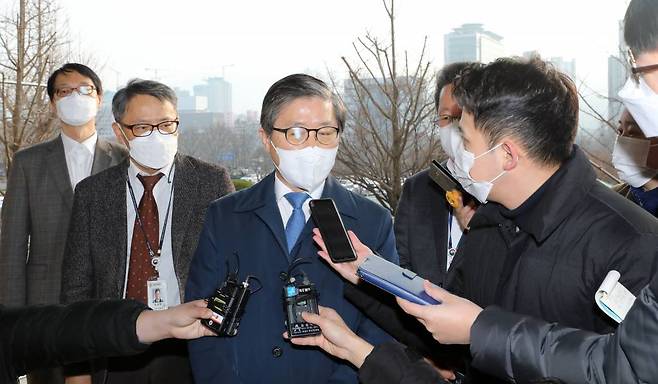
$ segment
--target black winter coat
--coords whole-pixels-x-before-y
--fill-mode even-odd
[[[620,282],[635,295],[651,280],[656,267],[658,246],[658,221],[646,211],[599,183],[584,153],[575,147],[572,155],[540,189],[517,210],[510,211],[495,203],[488,203],[479,208],[470,223],[470,230],[461,243],[448,275],[446,288],[453,293],[466,298],[483,307],[497,305],[507,310],[536,317],[550,322],[601,333],[612,332],[616,324],[597,308],[594,298],[597,289],[611,269],[621,272]],[[518,213],[530,201],[525,211]]]
[[[5,308],[0,305],[0,383],[15,383],[17,377],[34,370],[56,366],[103,356],[112,356],[139,353],[149,346],[138,342],[135,325],[137,318],[141,312],[147,309],[145,305],[132,301],[114,300],[116,301],[93,301],[81,302],[66,306],[40,306],[16,308]]]
[[[614,334],[601,335],[590,332],[565,327],[524,316],[503,311],[495,307],[485,309],[478,317],[471,330],[473,365],[486,372],[517,383],[536,382],[553,377],[557,382],[590,384],[635,383],[658,383],[658,294],[658,274],[651,283],[643,289],[629,312]]]

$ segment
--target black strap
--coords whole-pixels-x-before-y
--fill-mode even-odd
[[[175,165],[172,165],[167,177],[167,182],[171,184],[170,193],[165,219],[158,246],[157,252],[154,252],[144,229],[138,206],[133,188],[128,177],[126,179],[134,209],[135,209],[136,217],[139,227],[143,234],[149,252],[149,256],[153,259],[160,256],[168,223],[168,221],[174,190],[174,185],[172,182],[170,177]],[[157,263],[154,266],[158,272]]]

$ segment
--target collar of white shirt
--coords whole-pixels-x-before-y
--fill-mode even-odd
[[[278,175],[275,175],[275,194],[277,203],[283,200],[282,199],[286,201],[286,203],[290,204],[286,198],[285,200],[285,194],[289,193],[294,191],[286,185],[280,180]],[[319,186],[315,189],[309,193],[312,199],[317,199],[321,198],[324,186],[326,181]],[[308,204],[308,200],[305,203],[306,206]]]
[[[78,149],[85,149],[93,156],[95,152],[95,149],[98,137],[97,132],[95,132],[88,138],[81,142],[79,142],[69,137],[63,132],[61,134],[62,140],[64,147],[65,152],[70,154]]]
[[[139,170],[132,160],[131,160],[129,164],[128,170],[128,174],[131,180],[136,180],[138,174],[146,176],[150,176],[149,174]],[[173,178],[173,172],[172,168],[174,163],[172,163],[164,167],[154,174],[163,173],[166,177]]]

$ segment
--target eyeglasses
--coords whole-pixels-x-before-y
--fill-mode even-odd
[[[323,145],[332,145],[338,143],[339,133],[339,129],[332,126],[321,127],[316,129],[311,129],[299,126],[293,127],[282,129],[273,127],[274,132],[275,131],[284,133],[288,143],[292,145],[300,145],[306,142],[310,135],[310,132],[315,132],[316,140]]]
[[[658,64],[652,64],[650,65],[637,67],[635,59],[630,49],[629,48],[628,53],[629,62],[631,69],[631,76],[637,85],[639,83],[639,79],[641,74],[645,73],[649,73],[658,70]]]
[[[91,95],[96,91],[96,87],[92,85],[81,85],[77,87],[64,87],[56,89],[56,95],[61,98],[68,96],[74,91],[81,95],[87,95],[87,96]]]
[[[151,135],[154,129],[157,129],[160,133],[164,135],[168,135],[176,133],[179,125],[179,120],[173,120],[169,121],[164,121],[157,124],[139,123],[137,124],[127,125],[117,121],[118,124],[127,129],[131,130],[132,134],[137,137],[145,137]]]
[[[444,127],[455,122],[459,121],[461,117],[459,116],[454,116],[446,114],[442,114],[437,117],[432,122],[435,127],[440,127],[438,128]]]

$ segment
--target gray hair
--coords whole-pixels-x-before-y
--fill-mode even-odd
[[[303,74],[293,74],[280,79],[271,86],[264,97],[261,111],[260,124],[267,134],[270,135],[274,127],[274,123],[282,107],[295,99],[303,97],[319,97],[325,100],[331,100],[333,107],[333,111],[338,125],[338,129],[342,131],[345,123],[346,115],[345,107],[339,97],[321,80],[309,75]]]
[[[126,110],[127,105],[132,98],[138,95],[148,95],[154,97],[163,102],[166,101],[170,102],[176,109],[177,105],[177,97],[174,91],[168,86],[159,82],[150,80],[134,79],[128,82],[126,86],[118,91],[114,96],[112,100],[112,110],[115,121],[121,122]]]

